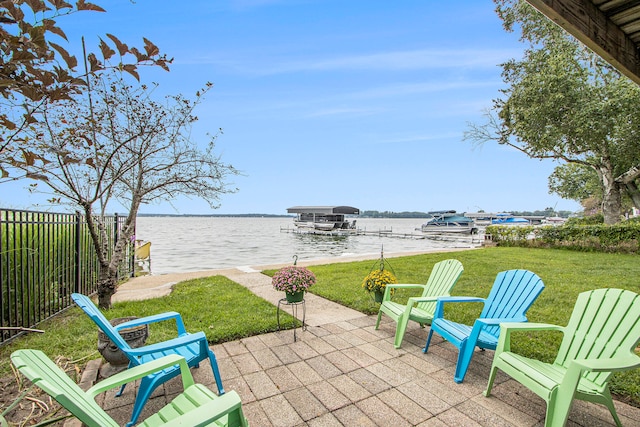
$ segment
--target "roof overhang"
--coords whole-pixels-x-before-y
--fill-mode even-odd
[[[530,4],[559,25],[611,64],[624,75],[640,85],[640,2],[636,0],[525,0]]]
[[[304,213],[327,214],[359,214],[360,212],[358,208],[347,206],[295,206],[287,209],[287,213]]]

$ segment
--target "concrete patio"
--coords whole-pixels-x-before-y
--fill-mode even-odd
[[[464,383],[455,384],[453,374],[457,353],[454,347],[435,335],[428,355],[421,352],[429,329],[422,329],[416,324],[410,324],[401,350],[393,348],[395,324],[386,318],[378,331],[374,330],[376,317],[363,314],[308,294],[306,299],[307,315],[307,331],[298,330],[296,343],[292,330],[284,330],[212,346],[217,357],[225,390],[237,390],[242,399],[244,412],[251,426],[543,426],[546,408],[544,401],[505,375],[499,375],[490,398],[483,396],[493,355],[492,351],[476,352]],[[251,268],[194,273],[198,275],[222,274],[246,286],[258,295],[276,304],[283,294],[272,289],[270,279]],[[604,406],[575,401],[567,426],[614,426],[612,417]],[[187,277],[168,275],[133,279],[116,294],[120,298],[132,298],[136,289],[143,289],[146,297],[165,291],[169,284]],[[122,396],[116,398],[114,390],[99,398],[99,402],[122,426],[129,420],[136,389],[130,385]],[[177,378],[158,388],[142,413],[141,419],[156,411],[181,391],[181,381]],[[620,402],[615,403],[624,426],[640,426],[640,409]],[[209,364],[203,364],[193,371],[195,379],[215,390],[215,385]],[[85,386],[96,379],[102,361],[94,360],[82,376]],[[80,425],[77,421],[66,423]]]

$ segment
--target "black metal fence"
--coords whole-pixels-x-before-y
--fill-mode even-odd
[[[70,293],[77,292],[89,295],[96,292],[100,268],[84,215],[0,209],[0,345],[26,329],[32,327],[72,305]],[[108,231],[108,247],[113,248],[126,217],[116,215],[105,217],[105,225]],[[133,272],[133,244],[129,244],[119,272],[120,278],[128,277]]]

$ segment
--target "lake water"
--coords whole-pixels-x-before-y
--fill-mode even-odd
[[[442,241],[420,238],[383,237],[376,235],[326,236],[286,232],[294,229],[293,218],[183,217],[138,217],[136,238],[152,242],[151,253],[153,274],[158,274],[286,263],[293,262],[293,256],[298,255],[298,260],[311,260],[356,255],[378,255],[383,246],[385,253],[428,251],[441,248],[478,246],[478,237],[473,241],[468,237],[453,241]],[[358,229],[369,231],[387,230],[394,233],[420,236],[420,232],[415,230],[423,223],[424,219],[379,219],[357,218]]]

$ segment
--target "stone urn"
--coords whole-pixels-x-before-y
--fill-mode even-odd
[[[101,331],[98,331],[98,350],[108,364],[101,371],[101,376],[106,377],[123,370],[127,368],[129,361],[125,354]],[[119,333],[128,344],[133,348],[141,347],[145,344],[149,334],[148,326],[146,324],[120,330]],[[110,323],[115,326],[128,321],[136,319],[138,317],[125,317],[112,319]]]

